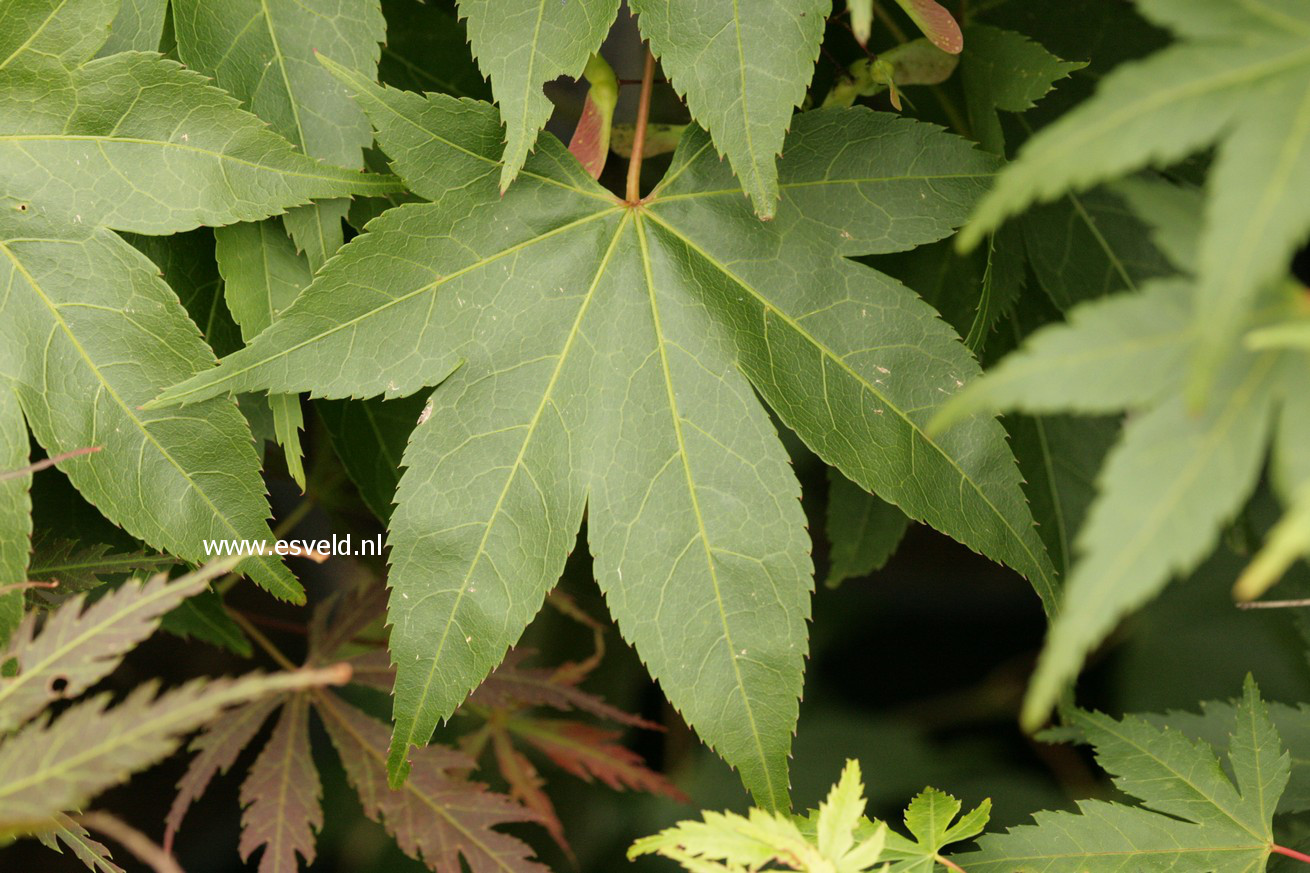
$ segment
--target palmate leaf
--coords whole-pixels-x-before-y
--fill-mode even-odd
[[[99,49],[98,56],[105,56],[124,51],[162,51],[161,43],[168,6],[167,0],[122,0],[117,13],[110,27],[109,40]]]
[[[188,751],[195,753],[186,771],[177,784],[178,790],[165,821],[164,845],[171,848],[173,838],[191,804],[202,796],[215,775],[224,774],[232,767],[238,756],[252,741],[269,716],[285,701],[280,696],[269,696],[234,708],[223,718],[210,723],[189,745]]]
[[[71,596],[97,587],[125,574],[145,573],[168,569],[178,563],[174,558],[145,551],[119,551],[107,544],[83,542],[38,534],[33,539],[33,552],[28,574],[30,580],[56,583],[54,589],[33,591],[29,595],[36,603],[49,606],[61,604]]]
[[[704,812],[702,821],[684,821],[659,833],[636,841],[628,850],[629,860],[645,854],[658,854],[675,861],[693,873],[750,873],[761,870],[831,871],[835,873],[862,873],[873,870],[884,850],[886,830],[883,826],[871,827],[863,815],[866,804],[859,763],[850,759],[824,802],[803,822],[780,813],[754,808],[745,816],[730,812]]]
[[[694,119],[709,132],[718,151],[728,159],[740,187],[750,197],[756,213],[763,218],[773,217],[779,195],[777,161],[795,108],[800,105],[813,73],[831,0],[769,0],[747,8],[732,0],[634,0],[629,4],[639,18],[639,26],[676,91],[683,97]]]
[[[386,764],[388,737],[387,727],[334,695],[317,695],[314,704],[343,763],[348,779],[359,794],[366,816],[383,823],[402,851],[440,873],[459,873],[462,859],[472,873],[545,873],[547,868],[531,860],[532,849],[516,838],[492,829],[499,824],[537,820],[537,816],[505,796],[487,791],[484,786],[453,775],[449,771],[466,769],[472,765],[466,756],[437,745],[413,751],[413,775],[400,790],[388,787]]]
[[[384,193],[397,187],[392,180],[320,163],[300,154],[198,74],[153,54],[126,52],[90,62],[70,72],[51,64],[0,69],[0,187],[10,197],[30,204],[33,211],[57,210],[80,223],[154,234],[263,218],[313,198]]]
[[[10,731],[45,708],[53,699],[76,697],[111,672],[127,652],[155,631],[163,615],[185,599],[203,590],[213,576],[224,571],[224,565],[214,565],[171,582],[162,573],[147,582],[130,581],[86,607],[84,595],[65,604],[51,614],[37,631],[37,612],[31,612],[16,632],[0,660],[15,660],[13,674],[0,678],[0,732]]]
[[[542,90],[544,84],[562,76],[580,78],[592,54],[598,51],[618,12],[620,0],[580,0],[563,4],[546,0],[460,0],[459,13],[466,23],[469,42],[483,74],[488,77],[506,129],[506,142],[502,159],[500,185],[502,192],[516,178],[554,107]]]
[[[991,800],[985,800],[971,811],[961,816],[962,804],[955,797],[933,788],[927,788],[912,799],[905,813],[905,824],[911,835],[909,839],[888,829],[886,846],[880,861],[892,862],[886,873],[933,873],[941,862],[942,851],[946,846],[974,838],[982,832],[990,816]]]
[[[1035,824],[1011,829],[1007,834],[982,837],[979,851],[954,858],[971,873],[1097,873],[1128,870],[1203,870],[1212,873],[1247,873],[1264,870],[1274,842],[1272,818],[1288,779],[1288,757],[1253,681],[1248,679],[1231,731],[1228,756],[1233,776],[1226,775],[1210,746],[1130,715],[1120,722],[1099,713],[1075,713],[1071,721],[1095,747],[1099,764],[1113,775],[1118,789],[1143,801],[1139,807],[1094,800],[1079,801],[1077,813],[1046,812],[1035,815]]]
[[[182,415],[142,411],[138,407],[166,385],[199,370],[214,357],[151,262],[112,232],[48,215],[43,208],[16,209],[0,208],[0,286],[9,289],[0,302],[0,372],[14,389],[34,435],[51,455],[96,445],[102,450],[60,465],[75,487],[108,518],[156,548],[189,560],[205,559],[204,539],[268,539],[268,508],[246,421],[229,401],[210,403]],[[299,584],[275,556],[246,559],[240,566],[254,581],[285,600],[303,597]]]
[[[197,680],[157,696],[154,683],[139,686],[116,706],[110,708],[108,694],[83,700],[53,719],[41,718],[31,722],[0,744],[0,831],[6,833],[40,831],[41,825],[62,812],[78,808],[101,791],[125,780],[130,774],[170,755],[186,734],[228,707],[265,695],[327,684],[340,684],[348,676],[339,668],[325,668],[268,675],[256,674],[233,680]]]
[[[309,696],[297,693],[284,705],[271,737],[252,766],[241,788],[240,798],[244,808],[239,851],[243,861],[248,861],[253,852],[263,847],[258,869],[260,873],[298,873],[297,853],[308,864],[312,864],[316,854],[316,832],[322,828],[321,783],[312,756],[309,732]]]
[[[1290,705],[1271,701],[1267,706],[1269,717],[1289,755],[1289,778],[1287,787],[1278,800],[1277,813],[1283,814],[1310,810],[1310,704]],[[1219,749],[1230,739],[1241,700],[1200,702],[1200,712],[1172,711],[1158,715],[1143,715],[1144,719],[1157,727],[1174,729],[1195,740],[1202,740]],[[1225,770],[1232,776],[1230,765]]]
[[[667,179],[637,210],[615,201],[549,136],[503,199],[497,190],[497,116],[484,104],[380,89],[342,71],[412,189],[436,202],[400,206],[375,221],[332,262],[282,319],[215,370],[165,392],[159,404],[242,390],[307,391],[327,397],[410,393],[445,380],[409,443],[391,531],[391,650],[397,669],[393,774],[402,774],[405,748],[424,741],[505,654],[558,578],[588,502],[591,546],[610,611],[675,704],[705,740],[738,768],[762,805],[786,806],[785,764],[801,681],[811,569],[798,489],[774,429],[751,386],[824,458],[889,502],[1027,575],[1049,605],[1053,574],[1022,497],[1017,472],[998,424],[980,419],[934,443],[922,431],[934,407],[978,372],[970,354],[930,308],[899,284],[842,256],[903,249],[948,235],[993,168],[992,160],[934,127],[859,110],[823,110],[798,119],[781,177],[785,198],[773,223],[758,223],[703,131],[689,131]]]
[[[1202,340],[1195,351],[1209,381],[1253,305],[1258,289],[1284,273],[1289,256],[1310,227],[1310,201],[1301,194],[1310,181],[1310,7],[1293,0],[1240,3],[1230,0],[1137,0],[1137,8],[1151,21],[1174,32],[1180,41],[1143,61],[1122,67],[1104,79],[1096,95],[1033,138],[1002,176],[961,238],[961,245],[973,245],[1003,220],[1034,201],[1051,199],[1071,189],[1081,189],[1149,164],[1164,165],[1215,143],[1220,145],[1210,176],[1199,260],[1196,318]]]

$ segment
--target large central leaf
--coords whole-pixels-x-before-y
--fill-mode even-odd
[[[500,197],[498,114],[485,104],[383,89],[335,67],[356,94],[397,170],[428,203],[402,205],[377,219],[332,262],[280,320],[220,366],[166,392],[160,400],[190,402],[233,390],[307,391],[327,397],[409,393],[440,383],[410,441],[390,529],[392,653],[397,669],[392,775],[402,774],[408,745],[422,744],[503,656],[558,578],[589,504],[588,537],[611,613],[673,702],[707,742],[736,767],[763,805],[787,806],[786,761],[801,687],[812,576],[799,488],[758,392],[818,453],[882,498],[1029,576],[1049,604],[1053,575],[1023,498],[1013,461],[997,423],[979,418],[935,443],[921,429],[936,406],[978,372],[971,355],[929,307],[897,282],[843,257],[902,249],[949,235],[986,184],[995,162],[935,127],[859,110],[818,111],[798,118],[780,171],[782,198],[775,221],[761,224],[703,131],[689,131],[663,184],[639,206],[623,203],[595,184],[557,141],[546,136],[512,188]]]

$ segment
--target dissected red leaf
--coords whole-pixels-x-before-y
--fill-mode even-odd
[[[252,766],[241,788],[240,799],[244,807],[239,850],[243,862],[261,846],[265,847],[258,868],[259,873],[298,873],[297,852],[308,865],[315,860],[316,832],[322,828],[321,785],[312,757],[309,733],[309,702],[307,694],[297,694],[286,704],[268,742]]]
[[[963,49],[963,36],[959,25],[949,11],[934,0],[897,0],[898,3],[925,35],[941,50],[953,54],[959,54]]]
[[[615,790],[633,789],[663,795],[682,802],[689,802],[689,798],[662,775],[646,767],[640,755],[614,741],[620,737],[619,733],[576,721],[549,719],[515,718],[507,722],[509,731],[548,756],[557,766],[586,781],[597,779]]]
[[[512,650],[497,668],[469,698],[470,703],[491,708],[518,708],[536,706],[544,706],[563,711],[581,711],[625,725],[653,730],[662,730],[661,726],[624,711],[577,687],[555,670],[523,667],[521,663],[532,654],[530,650]]]
[[[547,868],[533,860],[533,850],[519,839],[493,829],[496,825],[528,821],[540,823],[540,817],[505,795],[494,793],[451,772],[471,768],[472,762],[465,755],[434,744],[411,752],[412,770],[404,786],[394,791],[387,785],[386,760],[391,737],[388,727],[332,694],[317,695],[315,705],[342,760],[348,779],[358,792],[366,815],[382,822],[402,850],[438,873],[461,873],[461,856],[472,873],[548,873]]]
[[[186,771],[177,784],[178,791],[166,819],[163,846],[166,851],[171,852],[174,838],[190,805],[203,795],[214,775],[227,772],[241,752],[253,739],[268,717],[282,702],[281,696],[261,699],[234,709],[222,718],[212,723],[191,742],[189,749],[195,753]]]
[[[572,858],[573,853],[565,835],[553,803],[544,791],[545,781],[527,756],[515,748],[509,734],[502,729],[492,731],[492,743],[499,771],[508,784],[511,797],[540,816],[542,822],[558,845]]]

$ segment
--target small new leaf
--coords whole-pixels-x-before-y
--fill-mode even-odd
[[[704,812],[702,821],[684,821],[657,834],[636,841],[628,851],[629,860],[647,854],[658,854],[675,861],[693,873],[746,873],[764,868],[803,871],[832,871],[836,873],[862,873],[873,869],[885,852],[886,827],[870,828],[864,816],[865,802],[858,761],[849,760],[840,779],[816,812],[811,813],[814,837],[808,837],[796,820],[782,813],[753,808],[744,816],[730,812]]]

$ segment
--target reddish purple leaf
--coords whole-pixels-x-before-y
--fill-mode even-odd
[[[505,795],[493,793],[480,784],[463,779],[451,771],[469,770],[473,764],[468,757],[448,748],[432,745],[414,750],[410,755],[411,772],[403,788],[392,790],[387,784],[386,760],[391,737],[389,728],[334,695],[320,695],[314,701],[368,817],[381,821],[403,851],[438,873],[461,873],[461,857],[472,873],[548,873],[548,869],[533,859],[533,850],[519,839],[492,829],[498,825],[514,822],[540,822],[540,817]]]
[[[929,40],[941,50],[951,54],[959,54],[963,49],[963,37],[960,27],[949,11],[934,0],[896,0]]]
[[[256,850],[264,846],[257,873],[299,873],[298,853],[308,865],[315,859],[316,832],[322,828],[321,785],[310,747],[308,695],[298,694],[285,705],[271,737],[251,768],[241,788],[240,799],[244,807],[239,851],[243,862]]]

